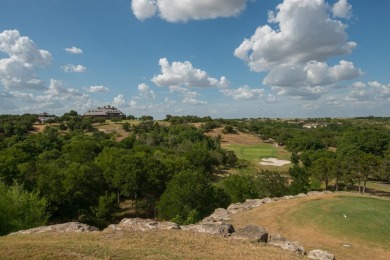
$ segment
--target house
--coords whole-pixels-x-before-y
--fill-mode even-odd
[[[113,106],[109,105],[106,106],[100,107],[99,107],[87,111],[87,112],[83,114],[83,117],[95,117],[93,118],[99,117],[107,119],[120,118],[126,118],[126,115],[119,110]]]
[[[39,114],[38,115],[38,119],[41,123],[45,123],[46,121],[50,120],[54,119],[53,120],[57,118],[55,115],[51,115],[46,112],[43,113]]]

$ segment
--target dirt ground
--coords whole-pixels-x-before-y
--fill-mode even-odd
[[[238,132],[235,134],[223,134],[222,132],[223,128],[216,128],[207,133],[206,134],[206,135],[214,137],[221,135],[222,137],[221,146],[232,144],[245,145],[252,145],[259,144],[263,143],[263,140],[259,137],[252,134],[242,133],[244,132]]]
[[[284,216],[288,215],[293,209],[302,204],[312,200],[325,199],[332,199],[339,194],[327,194],[325,195],[318,195],[310,197],[301,198],[297,198],[289,200],[282,200],[268,204],[265,204],[259,207],[233,215],[230,222],[235,228],[239,228],[249,225],[255,225],[265,227],[269,234],[279,234],[291,241],[298,241],[303,245],[307,252],[314,249],[323,249],[333,253],[337,259],[390,259],[390,247],[388,250],[378,247],[371,247],[359,241],[351,241],[350,238],[342,237],[335,237],[325,234],[314,227],[308,225],[304,226],[295,226],[285,220]],[[352,245],[349,247],[344,247],[345,244]],[[341,193],[345,196],[347,194]]]

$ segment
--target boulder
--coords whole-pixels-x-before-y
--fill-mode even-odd
[[[176,230],[181,229],[179,225],[175,223],[166,221],[164,222],[160,222],[149,219],[133,218],[126,218],[121,220],[119,224],[115,225],[109,225],[104,231],[126,230],[135,231],[144,231],[156,229],[157,230]]]
[[[233,226],[230,224],[191,224],[193,225],[189,225],[181,226],[182,231],[183,230],[187,230],[201,233],[214,234],[214,235],[229,236],[235,231]]]
[[[244,211],[244,208],[242,207],[242,203],[236,203],[229,205],[227,209],[228,214],[235,214],[239,212]]]
[[[252,226],[250,225],[243,228],[237,230],[233,233],[231,237],[236,239],[240,239],[266,243],[268,240],[268,234],[265,229],[265,228],[257,226]]]
[[[335,255],[323,250],[317,249],[310,251],[308,255],[308,258],[314,260],[333,260],[335,259]]]
[[[25,230],[23,230],[11,233],[8,235],[13,235],[32,234],[38,233],[55,232],[63,233],[74,232],[88,232],[99,231],[99,229],[95,227],[85,224],[77,222],[70,222],[66,223],[60,224],[45,226],[43,226]]]
[[[218,208],[216,209],[215,209],[214,213],[207,217],[202,220],[202,224],[212,224],[217,223],[221,224],[225,222],[226,221],[230,220],[229,214],[227,210],[222,208]]]
[[[266,198],[262,199],[248,199],[243,203],[239,203],[231,204],[227,209],[228,214],[235,214],[242,211],[251,209],[259,206],[265,203],[269,203],[274,201],[274,199],[269,198]]]
[[[289,241],[279,235],[274,235],[276,236],[271,236],[268,242],[268,244],[279,247],[285,250],[290,251],[304,255],[306,253],[304,248],[299,242],[295,241]]]

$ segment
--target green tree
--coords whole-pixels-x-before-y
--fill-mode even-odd
[[[304,193],[308,192],[310,189],[309,175],[307,171],[304,168],[297,165],[294,165],[293,167],[289,169],[289,173],[292,179],[292,183],[291,183],[289,188],[291,193],[293,194]]]
[[[247,199],[257,198],[257,192],[255,183],[253,177],[248,175],[241,175],[233,174],[235,175],[230,175],[230,176],[223,180],[223,188],[226,194],[230,196],[232,202],[235,203],[239,202],[243,202]]]
[[[4,183],[0,182],[0,235],[5,235],[11,232],[35,227],[45,225],[48,218],[46,211],[46,207],[47,203],[45,199],[40,198],[37,193],[30,193],[23,190],[22,186],[15,184],[8,188]]]
[[[183,171],[173,176],[172,180],[169,182],[165,191],[157,204],[160,218],[173,220],[181,224],[186,223],[193,223],[203,218],[212,212],[218,204],[215,200],[216,196],[214,188],[211,185],[209,180],[201,173],[197,171],[190,171]]]

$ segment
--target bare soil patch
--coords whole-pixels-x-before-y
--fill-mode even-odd
[[[263,140],[259,137],[255,135],[241,132],[238,131],[236,134],[224,134],[222,133],[223,129],[222,127],[220,128],[213,129],[209,132],[205,134],[213,137],[220,135],[222,136],[221,145],[224,146],[232,144],[243,145],[249,145],[262,144]]]
[[[349,194],[343,193],[336,194],[318,195],[309,197],[290,199],[292,200],[282,200],[272,203],[263,205],[248,211],[242,212],[232,216],[230,222],[236,229],[248,225],[256,225],[264,227],[271,234],[279,234],[291,241],[299,241],[305,248],[307,252],[314,249],[323,249],[335,254],[337,259],[390,259],[390,248],[386,249],[385,248],[368,246],[360,241],[354,240],[347,236],[331,236],[318,229],[317,227],[308,225],[301,226],[297,226],[287,221],[286,216],[300,205],[312,200],[325,199],[331,199],[340,194],[346,196]],[[356,193],[352,196],[358,196]],[[343,246],[350,245],[350,247]]]

